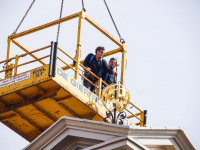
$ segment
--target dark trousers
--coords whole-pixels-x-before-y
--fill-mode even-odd
[[[94,86],[86,80],[84,79],[83,81],[83,85],[91,91],[96,94],[96,90],[95,86]],[[97,85],[97,81],[95,80],[91,80],[93,79],[88,78],[90,81],[96,85]],[[87,76],[86,75],[86,77],[87,77]]]

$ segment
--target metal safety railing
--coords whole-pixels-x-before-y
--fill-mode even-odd
[[[57,55],[57,50],[59,50],[66,56],[76,63],[77,63],[77,60],[75,59],[66,52],[59,47],[57,47],[57,42],[52,42],[51,44],[51,48],[49,68],[49,76],[54,76],[55,78],[55,68],[56,70],[55,66],[57,58],[59,60],[67,66],[76,73],[76,72],[83,78],[93,85],[95,88],[96,86],[97,92],[97,96],[100,97],[102,90],[102,84],[107,85],[105,86],[109,85],[101,79],[103,78],[101,78],[96,75],[91,71],[86,68],[82,63],[79,63],[79,65],[77,69],[76,68],[74,64],[74,66],[69,64],[62,59],[58,56]],[[97,85],[95,84],[90,80],[79,72],[79,70],[80,70],[91,76],[95,79],[97,80]],[[79,68],[82,67],[82,69]],[[84,71],[82,70],[83,68],[84,70]]]
[[[7,65],[7,66],[8,67],[3,67],[7,69],[0,70],[0,73],[5,72],[5,78],[10,78],[8,77],[16,76],[18,73],[18,68],[25,65],[35,62],[37,62],[37,61],[43,64],[44,65],[45,65],[47,64],[42,61],[41,60],[46,58],[50,56],[51,55],[47,55],[40,58],[37,57],[35,60],[30,61],[20,64],[19,65],[20,58],[28,55],[31,55],[36,57],[37,56],[32,53],[38,52],[40,51],[48,48],[52,46],[50,45],[45,47],[32,51],[30,51],[26,53],[20,55],[16,55],[16,56],[3,61],[0,61],[0,64],[5,63],[5,65]],[[9,64],[8,66],[7,64],[11,61],[14,60],[15,60],[15,63],[13,64]]]
[[[39,62],[43,64],[41,65],[45,65],[47,64],[40,60],[47,58],[48,56],[49,58],[51,54],[38,58],[40,57],[38,57],[34,60],[30,61],[20,64],[19,65],[20,58],[25,56],[30,55],[31,57],[31,55],[36,57],[37,56],[33,54],[36,52],[38,52],[51,47],[51,45],[49,45],[42,48],[31,51],[28,52],[20,55],[16,55],[15,57],[10,58],[6,60],[0,61],[0,65],[1,64],[5,63],[6,64],[11,61],[14,60],[15,62],[14,64],[10,64],[6,69],[0,70],[0,73],[5,72],[5,74],[8,74],[4,77],[7,78],[12,77],[18,75],[18,73],[19,67],[35,62]],[[97,80],[98,85],[95,84],[79,72],[78,73],[78,74],[90,83],[97,88],[97,96],[100,96],[102,88],[101,90],[101,87],[102,83],[106,85],[107,86],[108,84],[101,79],[101,78],[97,76],[80,63],[80,67],[81,67]],[[58,59],[67,66],[71,69],[76,72],[77,71],[82,69],[78,68],[78,70],[77,70],[59,57],[60,56],[55,57]],[[66,56],[72,60],[72,61],[77,62],[77,60],[72,57],[67,53],[59,47],[58,46],[58,50],[59,50]]]
[[[134,118],[134,117],[138,120],[140,121],[134,125],[146,126],[147,112],[147,110],[144,110],[144,111],[140,109],[135,105],[131,102],[130,103],[131,107],[133,107],[137,109],[137,110],[141,112],[135,114],[131,112],[131,111],[126,108],[125,110],[131,114],[132,115],[130,115],[126,117],[127,119]],[[139,115],[140,117],[141,118],[138,117]]]
[[[30,55],[34,56],[36,55],[32,55],[36,52],[38,52],[51,47],[51,45],[50,45],[39,49],[31,51],[28,52],[20,55],[16,55],[16,56],[6,60],[2,61],[0,61],[0,64],[4,63],[6,64],[11,61],[14,60],[15,62],[14,64],[10,64],[6,69],[0,70],[0,73],[4,72],[8,75],[4,78],[7,78],[18,75],[18,73],[19,67],[35,62],[41,62],[43,66],[47,64],[43,62],[40,60],[47,58],[48,56],[49,58],[51,54],[44,56],[39,58],[39,57],[34,60],[30,61],[20,64],[19,63],[20,58],[25,56]],[[98,85],[95,84],[79,72],[78,73],[78,74],[90,83],[97,88],[97,96],[100,96],[102,88],[101,90],[101,87],[102,83],[107,86],[108,84],[101,79],[101,78],[97,76],[80,63],[80,67],[81,67],[97,80]],[[71,69],[76,72],[77,71],[82,69],[78,68],[78,70],[77,70],[62,59],[59,56],[55,57]],[[66,56],[72,60],[72,61],[77,62],[77,60],[72,57],[67,53],[59,47],[58,46],[58,50],[59,50]]]

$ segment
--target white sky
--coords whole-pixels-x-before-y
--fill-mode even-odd
[[[127,58],[128,62],[126,73],[125,85],[131,94],[131,101],[140,108],[148,110],[147,126],[161,127],[165,126],[172,127],[180,126],[197,149],[200,149],[200,144],[197,136],[200,132],[197,126],[200,124],[199,117],[200,112],[199,108],[200,88],[200,63],[199,59],[200,55],[199,51],[200,47],[199,40],[200,42],[200,1],[196,0],[151,0],[153,1],[145,0],[107,0],[107,2],[121,34],[125,40],[128,48]],[[6,59],[7,41],[7,36],[11,34],[16,28],[29,6],[32,0],[0,0],[0,16],[1,20],[0,29],[0,41],[1,45],[0,54],[0,60]],[[37,0],[18,31],[19,32],[50,22],[59,18],[61,0]],[[118,47],[84,20],[83,24],[82,49],[82,60],[89,53],[94,51],[97,46],[105,46],[106,50],[111,50]],[[102,0],[85,0],[86,14],[109,32],[115,37],[119,39],[105,6]],[[51,41],[56,41],[57,26],[36,33],[17,39],[30,50],[34,50],[49,45]],[[77,26],[78,20],[75,19],[68,22],[61,24],[61,28],[59,42],[59,46],[74,57],[76,46]],[[28,142],[2,124],[0,122],[0,149],[13,150],[23,149],[28,143]],[[81,0],[64,1],[63,17],[81,11]],[[12,51],[12,56],[23,53],[14,45]],[[49,49],[37,55],[42,56],[49,54]],[[26,66],[19,71],[29,70],[29,66]],[[29,57],[24,57],[21,62],[29,60]],[[116,55],[120,63],[121,54]],[[0,64],[0,69],[3,69],[2,64]],[[3,74],[0,74],[0,78],[3,78]],[[36,63],[33,67],[39,65]]]

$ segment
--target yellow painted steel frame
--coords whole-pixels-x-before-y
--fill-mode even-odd
[[[11,48],[12,42],[26,52],[31,52],[16,40],[15,39],[41,30],[69,20],[79,17],[78,33],[77,42],[76,58],[75,75],[75,79],[78,79],[78,67],[80,62],[81,46],[81,39],[82,23],[82,19],[84,19],[90,23],[92,25],[106,36],[120,47],[120,48],[114,50],[106,53],[105,56],[108,56],[115,53],[122,52],[122,62],[121,67],[122,65],[121,78],[121,83],[124,84],[125,68],[125,59],[126,47],[125,43],[122,44],[109,33],[101,27],[86,15],[84,11],[80,11],[82,12],[76,13],[71,15],[54,21],[37,27],[24,31],[14,35],[10,35],[8,38],[7,58],[7,60],[10,59],[11,53]],[[31,54],[31,55],[34,59],[38,59],[38,58],[35,54]],[[7,72],[10,70],[7,70],[5,75],[5,79],[6,78],[10,77]],[[39,62],[43,65],[47,64],[41,60]],[[9,69],[9,64],[11,63],[7,63],[6,69]]]
[[[29,141],[31,141],[44,131],[44,130],[50,126],[63,115],[71,117],[85,118],[98,121],[102,121],[105,116],[106,118],[106,109],[103,105],[101,101],[95,94],[90,91],[79,82],[72,77],[63,70],[57,66],[56,71],[57,73],[55,77],[48,77],[49,68],[49,64],[41,67],[34,69],[6,80],[4,80],[4,87],[1,88],[0,95],[2,103],[0,101],[0,121],[12,129],[23,137]],[[124,125],[132,127],[136,126],[128,119],[124,119]],[[24,80],[14,83],[7,86],[12,79],[19,79],[20,78]],[[3,104],[7,103],[6,105]]]
[[[126,56],[127,48],[125,44],[126,43],[121,43],[116,39],[109,33],[91,19],[87,16],[86,15],[84,11],[80,11],[82,12],[76,13],[71,15],[51,22],[31,29],[21,32],[17,34],[8,36],[7,56],[5,61],[0,62],[0,63],[5,62],[7,62],[5,71],[5,79],[9,78],[10,77],[15,76],[19,73],[17,73],[18,67],[29,63],[26,63],[19,65],[19,60],[22,55],[21,55],[11,58],[11,51],[12,43],[16,44],[16,45],[27,53],[24,55],[28,54],[34,58],[35,60],[31,62],[37,61],[41,63],[44,67],[48,64],[41,59],[43,59],[49,56],[49,55],[45,56],[41,58],[34,54],[34,52],[50,47],[49,45],[45,47],[31,52],[31,51],[16,40],[16,38],[18,38],[35,32],[64,22],[75,18],[79,17],[78,29],[77,44],[75,64],[75,70],[72,66],[72,64],[68,65],[70,64],[65,63],[62,59],[58,57],[58,59],[62,61],[66,66],[62,67],[62,71],[70,68],[74,70],[75,71],[74,78],[76,80],[78,80],[78,76],[80,75],[79,70],[79,66],[82,66],[83,61],[80,61],[81,49],[81,45],[82,27],[82,23],[83,19],[84,19],[97,29],[116,44],[120,47],[119,48],[109,51],[104,54],[104,57],[120,52],[122,52],[121,73],[121,84],[124,85],[125,81]],[[142,123],[144,119],[142,116],[144,115],[141,115],[141,119],[137,117],[137,114],[135,115],[131,113],[132,115],[128,118],[135,117],[139,119],[140,121],[140,126],[144,126],[143,125]],[[9,60],[13,60],[11,59],[15,59],[15,66],[11,64],[10,64]],[[102,90],[98,89],[98,96],[100,95],[101,91]],[[59,48],[58,49],[65,53],[64,51]],[[98,81],[101,82],[101,79],[98,78]],[[74,60],[72,56],[69,57]],[[13,73],[13,69],[15,69],[14,74]],[[99,86],[102,83],[98,83]],[[145,112],[142,111],[141,114]]]

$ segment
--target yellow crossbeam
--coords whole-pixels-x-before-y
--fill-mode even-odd
[[[137,116],[127,109],[125,110],[127,111],[132,115],[142,122],[144,121],[137,117]]]
[[[122,51],[122,48],[118,48],[107,52],[102,56],[105,57],[106,57],[117,53]],[[69,66],[65,66],[61,68],[64,70],[70,69],[70,67]],[[82,60],[81,59],[80,64],[83,64],[84,60]],[[71,67],[73,67],[73,64],[70,64]]]
[[[10,35],[10,38],[13,39],[21,37],[25,35],[30,34],[43,29],[53,26],[66,21],[73,19],[79,16],[79,13],[74,13],[76,14],[73,14],[69,16],[62,18],[46,24],[30,29],[19,33],[14,35]]]
[[[17,41],[18,40],[13,39],[13,41],[12,39],[13,43],[17,45],[17,46],[23,50],[28,53],[31,52],[30,50]],[[35,54],[30,53],[30,57],[31,56],[35,59],[39,59],[39,57]],[[47,63],[46,62],[42,60],[38,60],[38,63],[39,61],[42,65],[46,65]]]
[[[66,65],[71,68],[71,69],[75,71],[75,69],[73,68],[67,63],[59,57],[58,56],[56,57]]]
[[[33,53],[40,51],[47,48],[51,47],[51,45],[47,46],[46,46],[42,48],[40,48],[36,50],[32,51],[19,55],[18,56],[18,57],[22,57],[27,55]],[[6,62],[10,61],[16,58],[16,56],[11,58],[0,62],[0,64]]]
[[[86,22],[87,21],[92,25],[106,36],[111,40],[118,45],[118,46],[123,47],[122,43],[121,43],[116,39],[109,33],[96,23],[86,15],[85,18]]]
[[[141,112],[144,112],[140,109],[135,105],[131,102],[129,103]]]
[[[75,59],[72,57],[67,53],[59,47],[58,48],[59,50],[70,58],[74,61],[77,62],[76,59]]]
[[[31,63],[38,61],[42,61],[41,60],[46,58],[50,56],[51,55],[47,55],[45,56],[40,58],[27,62],[24,63],[17,66],[18,67]]]
[[[132,118],[134,117],[137,116],[142,115],[142,113],[136,113],[138,114],[134,114],[136,115],[134,116],[134,115],[131,115],[126,117],[127,119]]]

